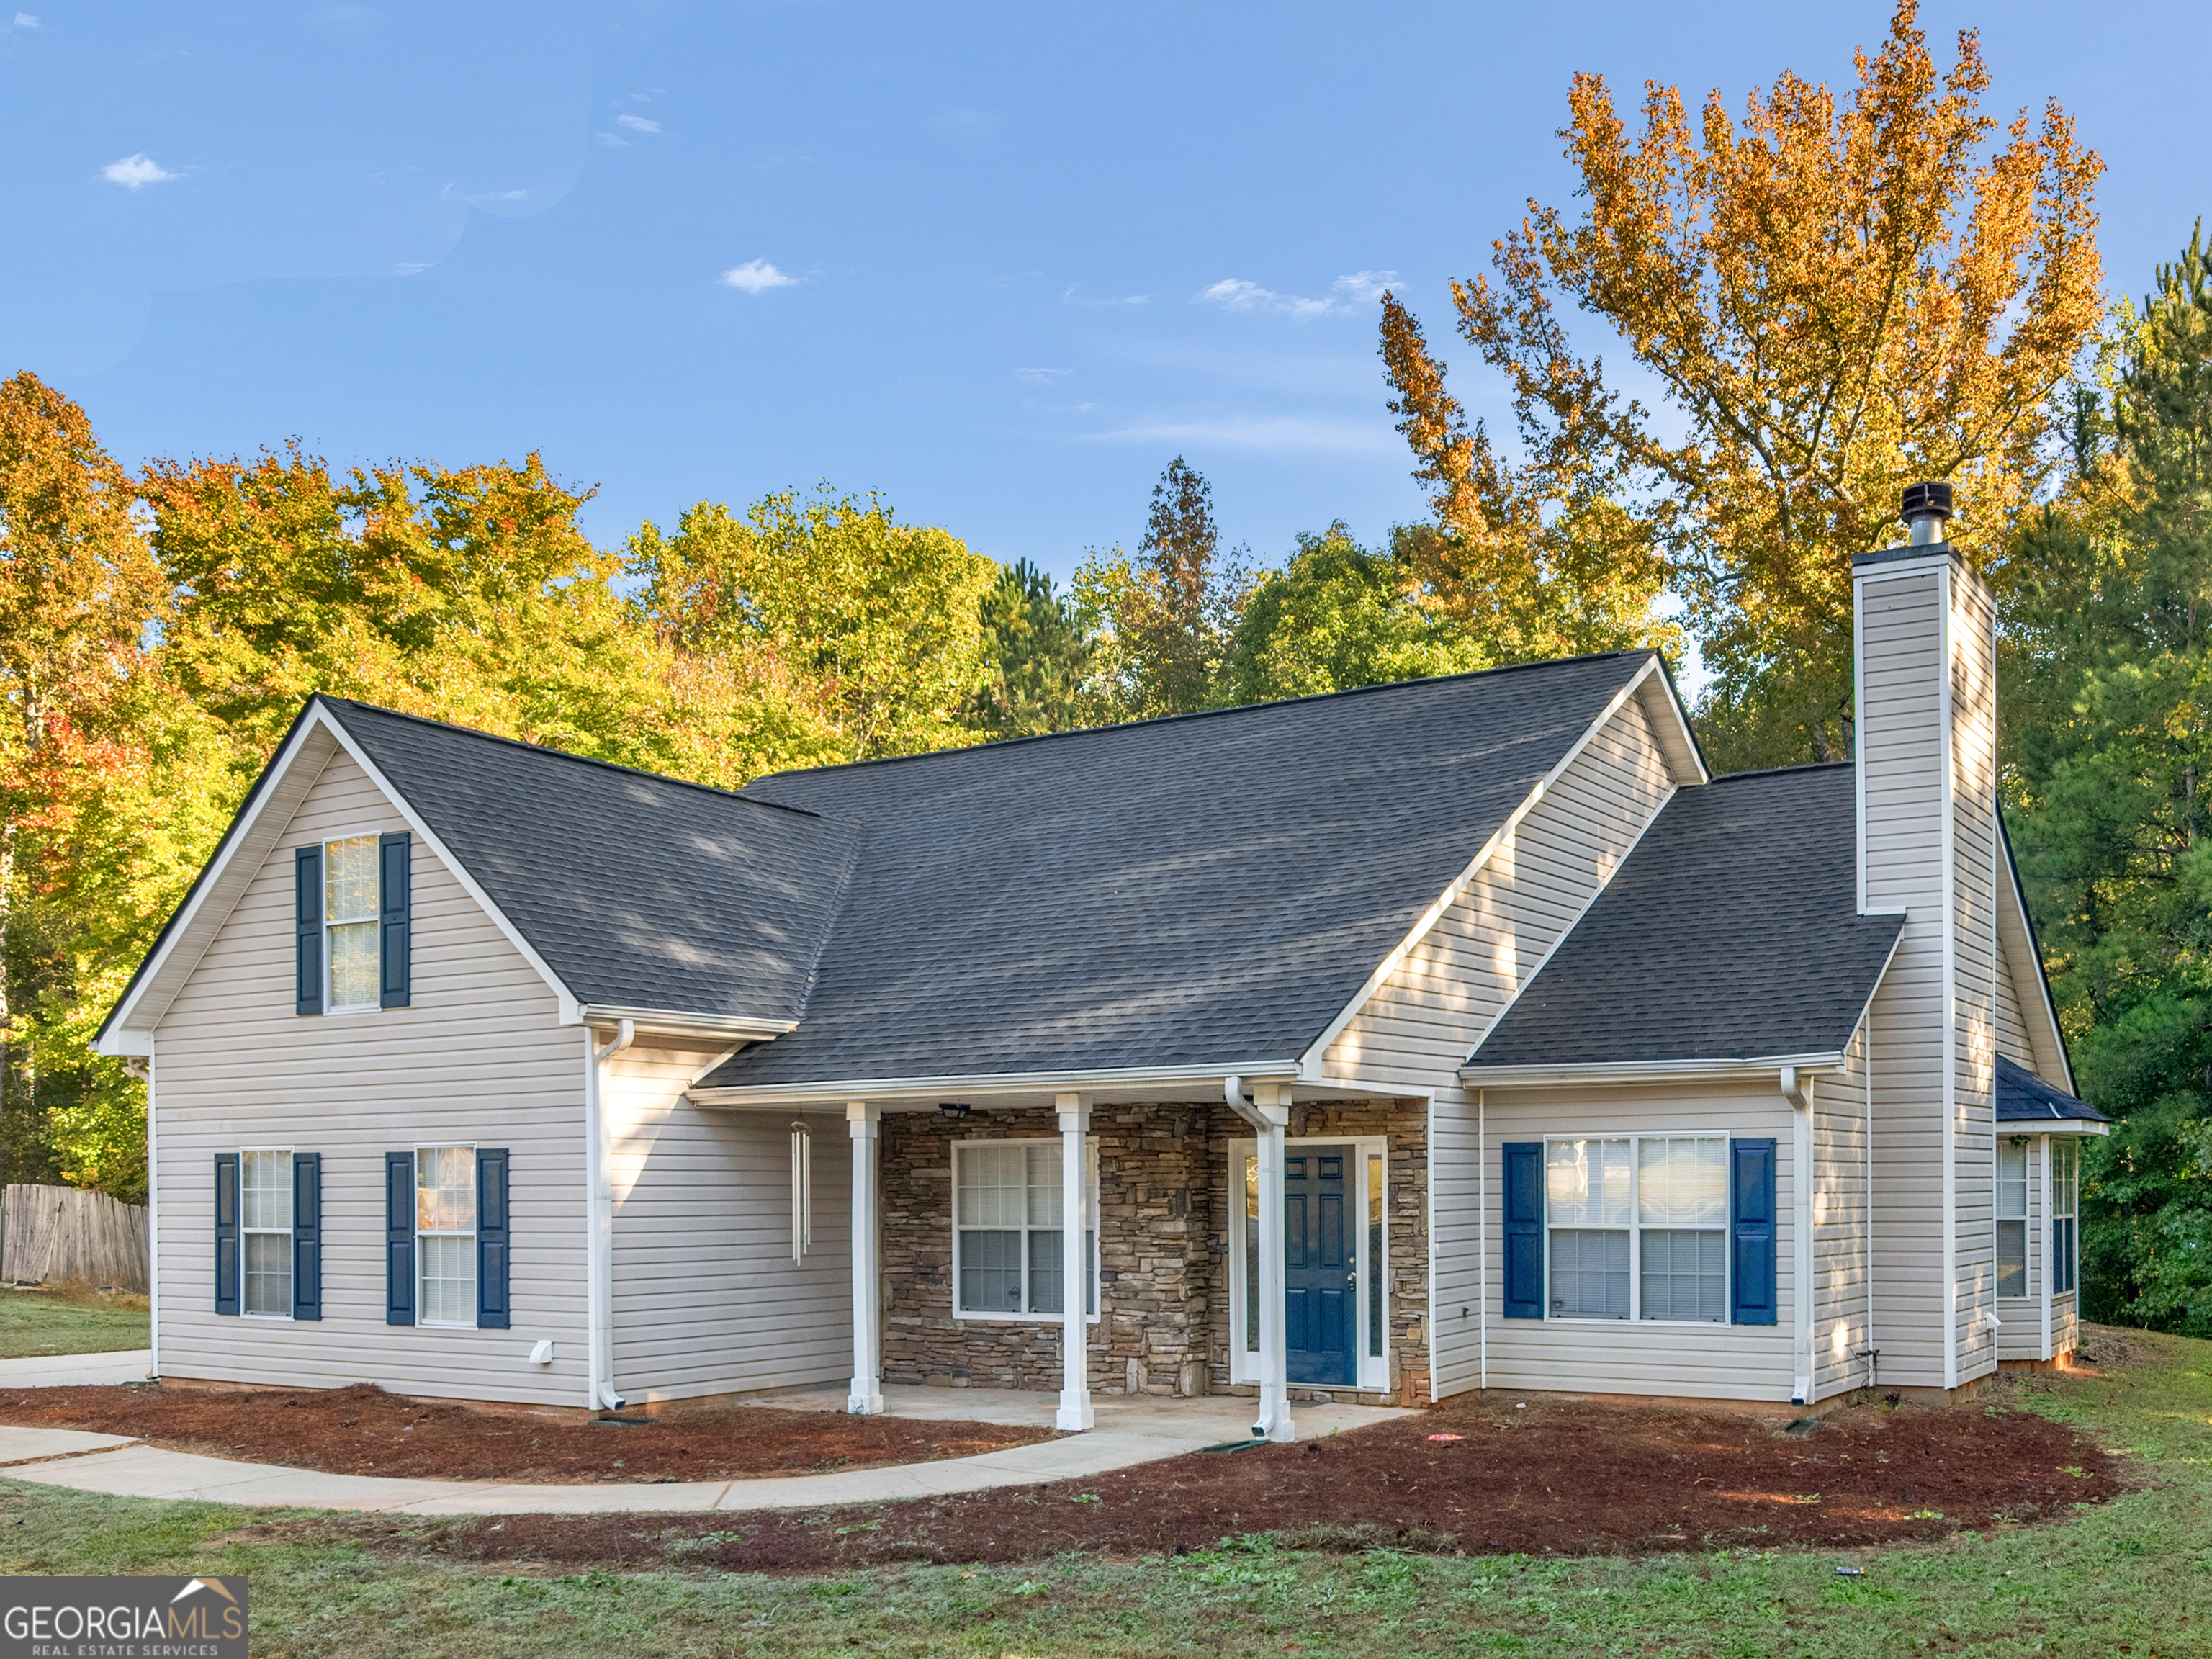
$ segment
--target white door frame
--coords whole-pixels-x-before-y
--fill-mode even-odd
[[[1357,1257],[1356,1301],[1358,1329],[1356,1382],[1333,1386],[1366,1394],[1390,1392],[1389,1286],[1385,1276],[1382,1353],[1371,1354],[1368,1316],[1374,1273],[1387,1269],[1390,1243],[1389,1141],[1387,1135],[1321,1135],[1285,1139],[1285,1149],[1342,1146],[1352,1149],[1358,1178],[1347,1178],[1347,1190],[1361,1207],[1359,1224],[1354,1226]],[[1257,1384],[1261,1379],[1259,1354],[1244,1343],[1247,1304],[1244,1172],[1246,1160],[1256,1158],[1257,1139],[1247,1136],[1228,1142],[1226,1176],[1229,1266],[1228,1308],[1230,1381],[1233,1384]],[[1368,1159],[1379,1158],[1382,1164],[1382,1262],[1370,1262],[1370,1228],[1366,1223]],[[1296,1385],[1327,1389],[1330,1385]]]

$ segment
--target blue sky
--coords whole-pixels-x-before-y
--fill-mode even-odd
[[[1886,6],[1087,5],[781,3],[154,4],[27,0],[0,32],[0,195],[9,255],[0,265],[0,373],[31,368],[79,399],[125,460],[247,452],[295,436],[340,464],[422,456],[456,465],[541,450],[556,475],[599,486],[586,522],[607,544],[704,497],[738,503],[821,478],[1065,575],[1089,545],[1134,544],[1153,479],[1178,452],[1212,478],[1224,532],[1273,563],[1297,532],[1341,517],[1365,540],[1421,512],[1375,358],[1375,291],[1393,283],[1444,340],[1449,278],[1473,272],[1528,195],[1558,202],[1572,188],[1554,136],[1573,70],[1601,70],[1628,101],[1649,76],[1741,97],[1784,68],[1838,83],[1887,28]],[[2202,210],[2201,89],[2212,63],[2212,9],[2198,4],[2012,4],[1928,11],[1932,40],[1980,27],[1999,113],[2058,96],[2106,161],[2102,242],[2114,291],[2141,292]],[[1454,384],[1475,413],[1501,413],[1496,386],[1465,363]]]

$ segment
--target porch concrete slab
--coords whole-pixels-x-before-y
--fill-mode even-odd
[[[106,1386],[146,1380],[150,1373],[152,1358],[150,1348],[70,1355],[40,1355],[0,1359],[0,1389],[65,1386]]]
[[[1182,1443],[1181,1450],[1246,1437],[1257,1407],[1255,1399],[1234,1395],[1186,1397],[1097,1395],[1092,1401],[1096,1428],[1088,1434],[1051,1443],[1073,1445],[1107,1431],[1127,1433]],[[890,1384],[882,1389],[887,1416],[928,1420],[959,1420],[1033,1427],[1053,1427],[1058,1403],[1056,1392]],[[1402,1408],[1331,1403],[1295,1404],[1292,1408],[1297,1438],[1304,1439],[1407,1414]],[[747,1403],[769,1408],[819,1411],[842,1410],[842,1389],[757,1396]]]
[[[335,1510],[382,1510],[474,1484],[348,1475],[218,1459],[131,1443],[114,1450],[9,1468],[1,1473],[8,1479],[120,1496],[256,1506],[308,1507]]]
[[[131,1437],[86,1431],[34,1427],[0,1427],[0,1465],[111,1449],[133,1443]]]

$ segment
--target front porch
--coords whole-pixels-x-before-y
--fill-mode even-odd
[[[1152,1453],[1164,1457],[1245,1438],[1251,1428],[1251,1398],[1228,1396],[1098,1395],[1094,1396],[1095,1431],[1172,1443],[1170,1449]],[[884,1416],[921,1420],[971,1422],[1030,1427],[1054,1426],[1057,1394],[1038,1390],[886,1383],[881,1389]],[[1405,1416],[1404,1407],[1334,1403],[1304,1405],[1297,1413],[1296,1437],[1310,1439]],[[836,1410],[845,1403],[832,1389],[780,1391],[748,1399],[748,1406],[799,1411]]]
[[[1428,1401],[1426,1109],[1420,1100],[1293,1099],[1288,1085],[1258,1084],[1242,1099],[1103,1102],[1071,1095],[1042,1104],[848,1104],[853,1159],[854,1372],[848,1409],[882,1412],[893,1396],[1019,1399],[1036,1419],[1070,1431],[1094,1427],[1115,1401],[1207,1402],[1225,1437],[1294,1438],[1302,1430],[1291,1410],[1419,1406]],[[1088,1315],[1067,1341],[1060,1305],[1065,1285],[1082,1286]]]

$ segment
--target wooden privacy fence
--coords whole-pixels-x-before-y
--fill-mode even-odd
[[[75,1279],[143,1294],[149,1291],[149,1211],[98,1192],[58,1186],[12,1184],[0,1190],[0,1282],[52,1284]]]

